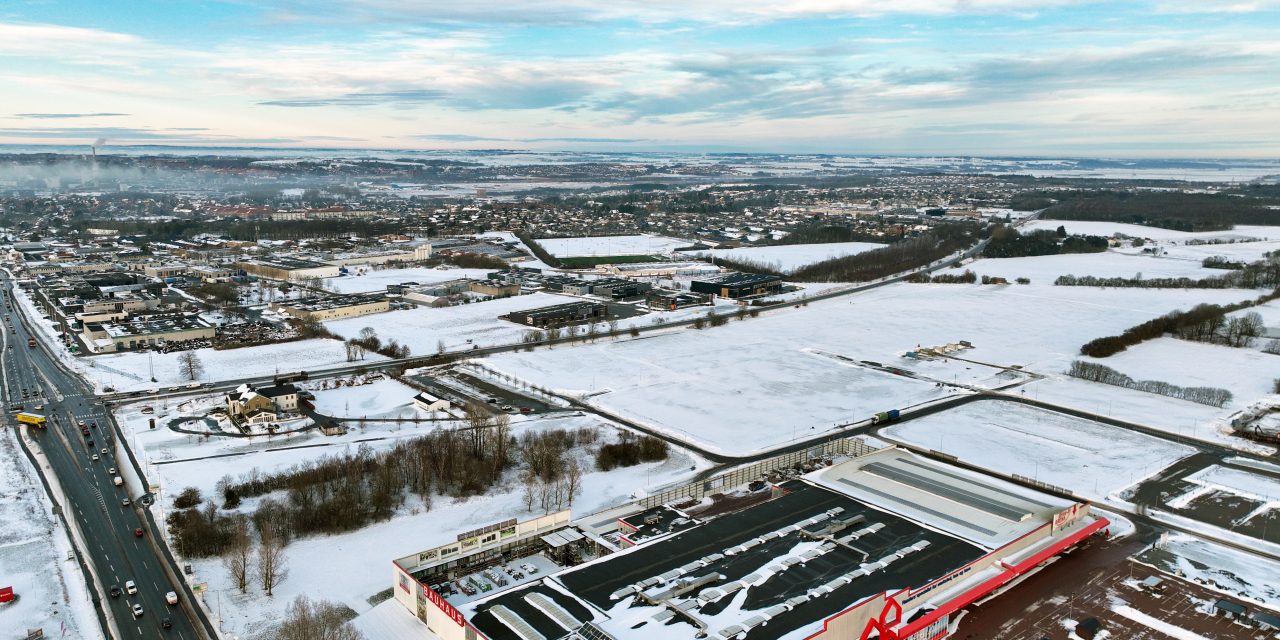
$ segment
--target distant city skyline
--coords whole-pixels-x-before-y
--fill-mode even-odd
[[[0,8],[0,80],[7,90],[0,111],[0,144],[144,144],[364,148],[510,148],[615,151],[682,150],[942,155],[1271,158],[1280,156],[1280,1],[1014,2],[1010,0],[929,1],[811,0],[791,1],[549,0],[416,3],[381,0],[330,1],[268,0],[186,3],[139,1],[115,7],[77,0],[65,2],[17,2]]]

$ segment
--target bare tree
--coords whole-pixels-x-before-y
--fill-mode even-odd
[[[532,511],[533,504],[537,496],[538,490],[539,479],[537,475],[531,471],[527,471],[522,474],[521,480],[523,487],[522,497],[527,511]]]
[[[195,381],[204,373],[204,367],[195,351],[189,350],[183,352],[179,357],[179,365],[181,374],[186,380]]]
[[[223,557],[223,563],[234,583],[241,593],[246,593],[250,577],[250,567],[253,554],[253,541],[249,533],[248,522],[244,517],[237,518],[232,525],[230,533],[230,539]]]
[[[353,614],[347,607],[324,600],[312,602],[306,595],[298,595],[290,604],[285,619],[274,635],[277,640],[364,640],[365,636],[350,623],[349,619]]]
[[[471,447],[471,455],[478,458],[482,457],[489,439],[490,430],[493,425],[493,416],[485,406],[478,402],[470,402],[465,409],[468,423],[468,431]]]
[[[377,338],[377,333],[375,329],[367,325],[358,332],[358,339],[363,342],[371,342],[372,340]]]
[[[576,496],[580,495],[582,491],[582,469],[575,458],[570,457],[565,466],[564,472],[565,490],[565,497],[569,506],[572,506],[573,500]]]
[[[437,352],[436,350],[437,355],[441,355],[445,353],[447,349],[445,342],[442,339],[437,341]]]
[[[256,568],[256,574],[259,583],[268,596],[272,595],[275,587],[288,576],[287,559],[284,552],[286,542],[279,532],[269,526],[260,529],[259,533],[261,540],[258,550],[258,562]]]

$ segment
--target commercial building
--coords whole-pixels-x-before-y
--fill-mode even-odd
[[[450,401],[436,396],[427,392],[423,391],[415,395],[412,400],[416,409],[429,413],[439,411],[448,411],[451,406]]]
[[[522,311],[515,311],[508,314],[507,319],[522,325],[541,328],[565,326],[606,319],[608,315],[608,309],[606,305],[598,302],[582,301],[544,307]]]
[[[235,263],[236,267],[248,273],[271,279],[295,282],[313,278],[330,278],[337,277],[340,273],[340,266],[307,259],[288,257],[274,257],[269,259],[265,258],[258,258],[240,261]]]
[[[85,323],[82,338],[88,348],[95,352],[111,352],[137,349],[167,343],[201,339],[212,339],[216,332],[215,328],[204,324],[196,318],[185,316],[163,316],[116,322]]]
[[[653,288],[649,283],[632,280],[613,278],[607,278],[593,281],[589,281],[591,294],[597,296],[614,300],[624,300],[638,297],[643,295]]]
[[[337,319],[355,317],[388,311],[390,307],[389,299],[379,294],[355,294],[348,295],[300,298],[300,299],[272,304],[272,309],[303,320],[320,322]]]
[[[690,290],[694,292],[735,299],[778,293],[783,285],[779,276],[734,272],[714,276],[697,278],[690,281]]]
[[[646,294],[646,304],[650,309],[665,310],[675,310],[691,306],[705,305],[709,303],[708,295],[687,292],[663,290],[655,290]]]
[[[761,640],[785,637],[809,640],[935,640],[949,636],[952,619],[963,608],[995,592],[1109,525],[1085,503],[1074,503],[888,447],[777,484],[754,482],[749,506],[718,513],[695,498],[656,504],[643,501],[566,523],[501,523],[493,530],[395,561],[393,584],[396,599],[442,639],[535,640],[540,638]]]
[[[484,295],[499,297],[506,297],[520,294],[520,285],[497,280],[485,280],[483,281],[473,281],[469,283],[469,288],[472,292]]]

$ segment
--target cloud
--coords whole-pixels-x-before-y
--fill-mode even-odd
[[[442,142],[472,142],[509,141],[509,139],[470,135],[464,134],[420,134],[411,137],[418,139]]]
[[[106,112],[98,112],[96,113],[18,113],[13,115],[14,118],[37,119],[65,119],[82,118],[130,116],[126,113]]]
[[[347,93],[336,96],[282,99],[260,101],[256,104],[267,106],[306,108],[338,106],[361,106],[401,105],[436,102],[446,97],[444,92],[428,89],[405,89],[403,90],[375,92],[376,91]]]
[[[647,139],[637,138],[593,137],[569,136],[545,137],[514,137],[508,138],[480,136],[461,134],[420,134],[412,137],[418,139],[442,142],[511,142],[534,143],[559,142],[572,143],[609,144],[629,144],[649,141]]]
[[[56,140],[64,143],[89,145],[107,140],[117,143],[147,143],[160,142],[202,144],[294,144],[301,141],[295,138],[279,137],[247,137],[213,134],[199,134],[177,133],[176,130],[124,127],[53,127],[49,128],[0,128],[0,138],[10,138]]]

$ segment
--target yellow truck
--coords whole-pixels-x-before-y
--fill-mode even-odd
[[[17,422],[43,428],[46,426],[46,419],[43,415],[26,412],[19,412],[16,416]]]

